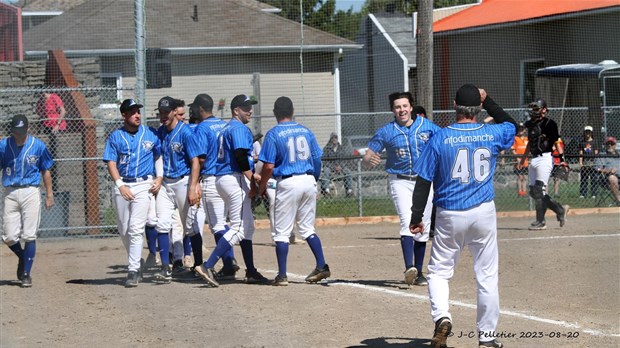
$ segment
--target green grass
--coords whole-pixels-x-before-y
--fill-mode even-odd
[[[358,198],[356,197],[347,198],[343,197],[326,198],[320,197],[317,201],[317,217],[359,217]],[[530,201],[529,196],[522,197],[518,196],[516,188],[511,186],[511,187],[500,188],[496,189],[496,196],[495,200],[497,212],[522,211],[526,211],[530,210]],[[574,208],[591,208],[596,207],[596,201],[589,197],[583,199],[579,198],[579,181],[563,182],[560,183],[559,192],[560,197],[555,199],[563,205],[567,204]],[[363,216],[391,216],[396,214],[394,206],[390,197],[364,197],[362,209]],[[256,207],[255,214],[257,219],[267,219],[267,214],[263,206]],[[600,190],[599,195],[604,191]],[[606,203],[610,203],[609,199]]]

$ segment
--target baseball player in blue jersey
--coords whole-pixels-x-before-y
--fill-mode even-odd
[[[429,198],[425,214],[425,233],[413,235],[409,230],[409,223],[411,215],[411,195],[416,185],[417,175],[413,168],[428,141],[440,128],[428,119],[412,114],[413,106],[413,97],[410,92],[397,92],[389,96],[390,106],[395,119],[378,130],[368,144],[368,150],[363,159],[363,163],[367,166],[376,166],[381,162],[380,153],[385,149],[387,153],[387,161],[385,167],[388,174],[389,189],[400,221],[400,237],[405,266],[404,278],[407,285],[426,285],[427,281],[422,272],[426,243],[429,239],[430,222],[432,207],[432,193]]]
[[[199,172],[191,171],[190,186],[197,187],[199,182],[202,195],[202,206],[215,240],[216,245],[229,228],[226,222],[227,214],[225,202],[216,189],[216,165],[218,149],[218,137],[222,129],[227,123],[213,115],[212,111],[214,103],[211,97],[207,94],[198,94],[190,105],[190,116],[197,118],[198,124],[195,130],[196,138],[200,148],[206,152],[206,156],[200,158],[201,165]],[[215,276],[220,280],[234,280],[235,275],[239,268],[234,258],[234,251],[231,247],[222,257],[224,266]],[[193,198],[194,191],[190,189],[190,197]]]
[[[196,267],[196,272],[210,285],[215,287],[219,286],[213,268],[218,260],[234,245],[239,241],[246,267],[245,283],[265,283],[269,281],[260,274],[254,265],[252,240],[254,232],[254,220],[251,208],[251,200],[256,191],[252,170],[254,165],[251,154],[253,139],[252,133],[246,125],[250,121],[253,110],[252,105],[257,103],[245,95],[236,95],[231,102],[232,120],[222,129],[218,139],[219,146],[216,167],[216,187],[225,204],[229,214],[230,228],[218,242],[215,249],[201,267]]]
[[[162,125],[157,131],[162,145],[163,173],[163,186],[157,197],[157,215],[158,221],[157,230],[159,234],[171,234],[173,227],[173,216],[175,209],[178,209],[184,234],[179,236],[173,236],[173,248],[178,245],[178,253],[173,253],[178,259],[182,270],[183,244],[183,235],[189,235],[191,239],[194,257],[202,263],[202,238],[200,234],[192,230],[187,221],[189,206],[198,204],[198,199],[194,198],[190,201],[188,194],[188,187],[189,177],[192,166],[199,166],[198,156],[204,155],[203,151],[199,150],[194,133],[187,124],[180,122],[176,116],[176,99],[169,97],[162,97],[158,103],[159,118]],[[155,274],[156,279],[170,283],[172,276],[169,266],[162,261],[162,270]]]
[[[426,228],[424,219],[431,183],[434,187],[434,203],[437,207],[434,240],[432,245],[428,279],[431,313],[435,328],[431,346],[435,348],[447,347],[446,341],[452,330],[452,318],[449,308],[449,282],[453,275],[455,266],[462,251],[467,246],[472,254],[477,285],[477,327],[480,347],[504,347],[494,339],[499,315],[497,228],[493,181],[497,157],[500,152],[511,147],[516,133],[517,123],[482,90],[468,83],[459,88],[455,96],[456,123],[441,130],[433,136],[413,168],[419,177],[412,198],[410,231],[414,234],[420,234]],[[483,106],[494,119],[496,124],[481,124],[475,121]]]
[[[524,125],[528,131],[528,143],[524,154],[519,163],[519,169],[523,166],[526,158],[531,154],[532,158],[529,164],[528,174],[529,182],[529,194],[534,199],[536,207],[536,219],[529,227],[530,230],[542,230],[546,229],[545,215],[549,207],[556,215],[561,227],[564,226],[569,209],[568,205],[562,206],[548,195],[547,190],[547,184],[553,169],[552,149],[559,137],[557,124],[552,120],[546,117],[548,111],[546,101],[540,98],[529,104],[530,110],[530,120],[526,121]],[[562,153],[560,156],[560,162],[565,163]]]
[[[141,254],[143,243],[143,237],[150,205],[153,195],[158,193],[161,186],[162,178],[161,145],[155,130],[141,124],[140,110],[143,106],[132,99],[126,99],[121,104],[120,109],[124,125],[111,133],[106,143],[102,160],[107,164],[108,171],[115,184],[113,201],[117,214],[117,222],[119,234],[128,254],[128,274],[125,287],[136,287],[142,276],[141,261]],[[167,257],[167,253],[162,253],[162,263]]]
[[[4,188],[4,203],[2,241],[18,256],[17,277],[21,283],[21,287],[28,288],[32,286],[31,270],[33,265],[36,252],[36,239],[40,221],[41,193],[39,188],[42,180],[46,188],[45,207],[49,208],[54,205],[54,198],[52,186],[52,179],[50,171],[54,163],[51,155],[42,141],[28,134],[28,119],[23,115],[15,115],[11,120],[11,136],[0,140],[0,169],[2,173],[2,184]],[[22,249],[21,239],[25,241]]]
[[[302,237],[308,244],[315,257],[317,267],[305,278],[306,282],[315,283],[331,275],[329,267],[325,262],[321,241],[315,231],[317,181],[321,171],[321,161],[322,151],[318,144],[314,135],[309,129],[299,124],[293,120],[294,109],[292,101],[287,97],[280,97],[275,101],[273,111],[278,124],[267,132],[259,156],[259,160],[264,163],[259,187],[259,191],[262,195],[266,194],[268,182],[272,175],[277,180],[274,210],[275,247],[278,265],[278,274],[273,282],[273,286],[284,286],[288,285],[286,270],[289,240],[296,222]]]

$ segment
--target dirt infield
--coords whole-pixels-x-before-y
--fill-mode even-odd
[[[149,273],[136,289],[123,288],[126,258],[119,239],[74,239],[40,242],[33,272],[33,288],[21,289],[15,279],[16,258],[6,246],[0,250],[0,347],[159,347],[163,346],[192,347],[428,347],[433,332],[426,287],[407,288],[403,282],[403,266],[396,224],[386,222],[339,226],[326,224],[318,229],[333,276],[328,283],[316,285],[304,284],[303,279],[314,267],[312,253],[303,242],[290,247],[288,268],[290,285],[286,287],[247,285],[240,281],[224,283],[218,288],[207,288],[201,281],[178,281],[163,285],[152,282]],[[607,214],[593,214],[574,211],[562,230],[550,218],[547,231],[528,231],[529,217],[501,217],[498,221],[499,230],[501,315],[498,333],[507,347],[620,347],[620,209]],[[455,335],[448,340],[449,347],[478,347],[475,336],[475,282],[469,252],[464,252],[450,286]],[[256,265],[269,278],[275,277],[276,259],[268,230],[259,229],[255,238]],[[208,249],[214,246],[210,236],[205,243]],[[237,257],[242,264],[241,251],[236,247]]]

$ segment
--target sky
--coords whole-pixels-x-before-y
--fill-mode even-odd
[[[365,2],[365,0],[336,0],[336,11],[341,10],[346,11],[350,9],[352,7],[354,12],[356,12],[360,11]]]

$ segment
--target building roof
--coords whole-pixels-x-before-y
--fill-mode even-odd
[[[34,12],[43,12],[58,11],[63,12],[90,0],[20,0],[15,6],[21,7],[23,11]]]
[[[222,49],[240,49],[251,50],[256,48],[267,47],[272,50],[298,49],[300,44],[300,24],[271,13],[263,12],[262,9],[272,7],[253,0],[146,0],[144,16],[146,25],[147,46],[174,49],[185,51],[195,49],[217,50]],[[134,0],[88,0],[77,6],[70,8],[61,15],[31,29],[24,33],[24,48],[29,53],[58,49],[69,51],[117,50],[133,50],[135,45],[134,30]],[[320,49],[355,48],[359,46],[348,40],[304,25],[304,45],[308,47],[316,46]],[[197,17],[193,19],[195,4]]]
[[[411,68],[416,66],[416,40],[413,34],[413,26],[414,16],[407,16],[401,13],[378,13],[369,15],[369,18],[374,21],[378,29],[382,31],[384,36],[393,42],[395,50],[399,50],[402,55],[408,60],[408,64]],[[452,15],[472,6],[473,5],[464,5],[435,9],[433,11],[433,22],[448,16]]]
[[[481,29],[496,25],[503,25],[511,23],[532,20],[543,20],[553,16],[579,13],[585,11],[615,8],[620,9],[620,0],[573,0],[569,1],[565,0],[482,0],[482,2],[458,13],[443,19],[434,23],[433,30],[436,33],[468,29]]]

